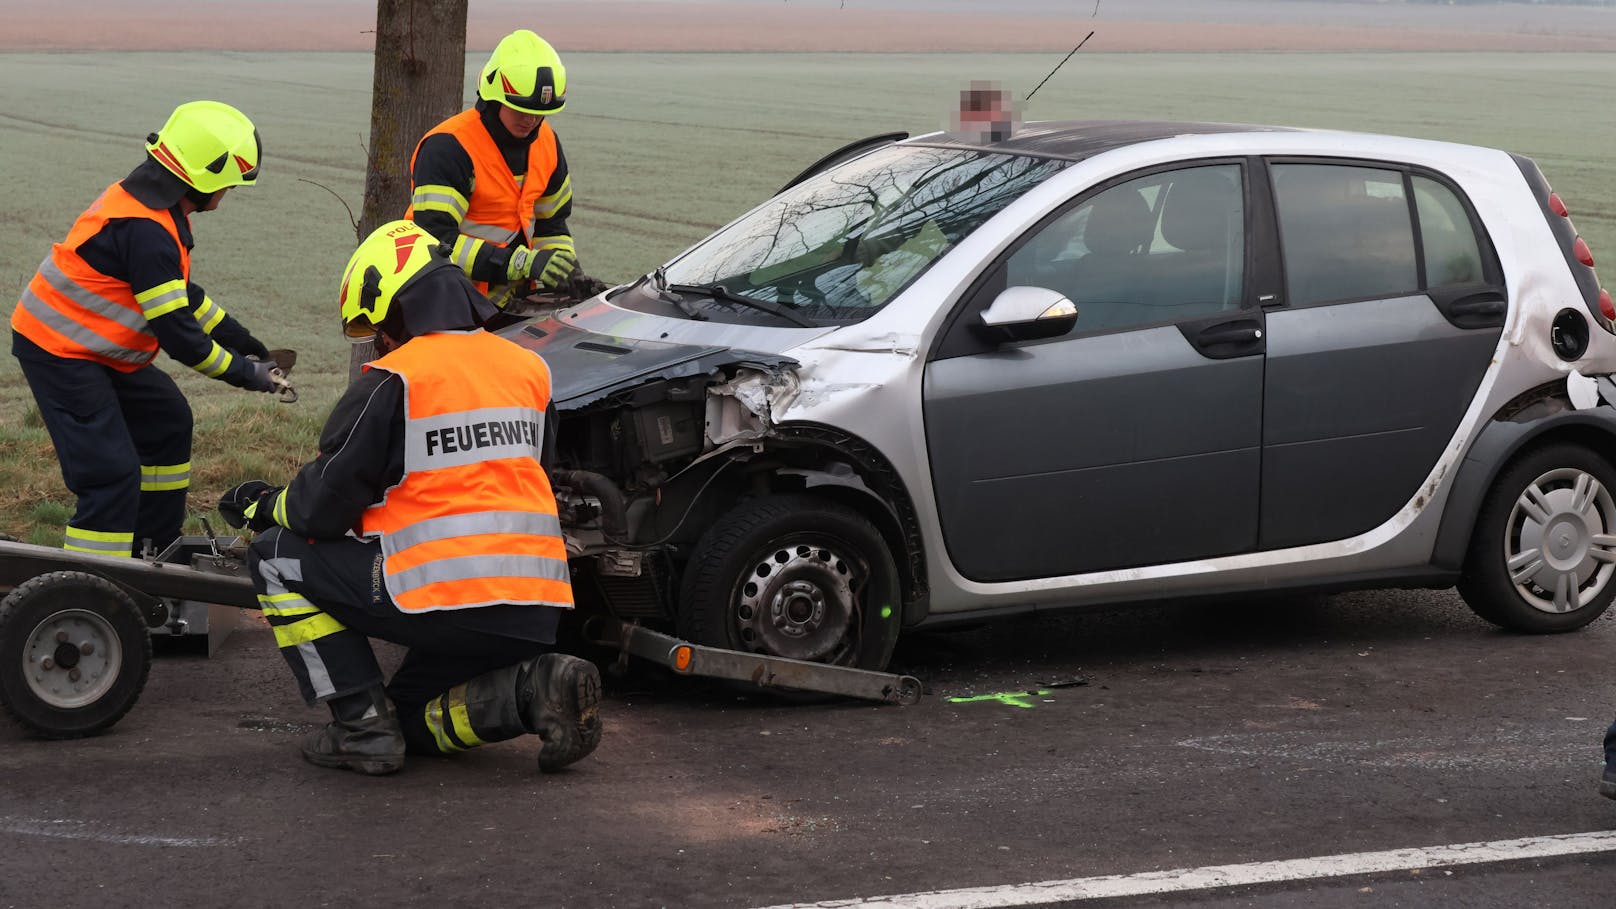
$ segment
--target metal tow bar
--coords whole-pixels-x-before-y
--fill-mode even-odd
[[[923,688],[916,677],[804,661],[693,644],[671,636],[610,618],[595,617],[590,630],[595,642],[666,667],[680,674],[747,682],[766,688],[795,689],[911,706],[920,700]]]

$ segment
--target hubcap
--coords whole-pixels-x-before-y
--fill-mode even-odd
[[[27,641],[23,653],[25,678],[32,693],[54,709],[73,709],[93,703],[106,694],[116,680],[122,661],[121,644],[112,626],[100,615],[86,610],[68,609],[53,614],[37,625]]]
[[[835,544],[797,542],[760,554],[738,586],[735,616],[741,641],[748,650],[802,660],[841,662],[851,648],[857,600],[855,569],[857,564]]]
[[[1524,601],[1535,608],[1548,613],[1567,613],[1588,604],[1606,587],[1616,567],[1616,501],[1595,477],[1577,468],[1560,468],[1544,473],[1525,488],[1516,501],[1509,517],[1505,551],[1510,578]]]

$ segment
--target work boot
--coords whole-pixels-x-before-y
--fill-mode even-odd
[[[327,701],[334,720],[305,741],[302,750],[303,757],[311,763],[323,767],[352,770],[367,775],[386,775],[402,770],[405,753],[405,742],[395,710],[379,684],[359,692],[334,698]]]
[[[538,759],[540,772],[552,772],[582,759],[595,749],[600,741],[602,725],[599,713],[600,695],[600,678],[597,668],[588,661],[567,654],[548,653],[521,664],[516,694],[521,715],[528,731],[539,735],[543,742]]]

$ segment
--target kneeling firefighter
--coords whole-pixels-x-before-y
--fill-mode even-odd
[[[549,369],[537,355],[478,327],[497,311],[427,231],[405,220],[378,227],[353,253],[341,281],[341,316],[350,339],[375,342],[380,355],[337,403],[321,434],[320,453],[283,489],[255,480],[228,490],[218,505],[228,522],[260,532],[249,548],[249,567],[263,612],[307,702],[327,702],[334,720],[303,745],[303,756],[314,764],[378,775],[401,770],[406,754],[448,754],[532,732],[542,739],[538,768],[553,771],[592,753],[601,736],[599,673],[587,660],[552,652],[560,611],[574,606],[565,548],[545,467],[554,448]],[[385,689],[369,637],[409,648]]]

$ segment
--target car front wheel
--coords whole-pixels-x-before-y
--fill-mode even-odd
[[[1531,452],[1503,470],[1482,504],[1458,589],[1469,606],[1482,618],[1507,629],[1535,634],[1572,631],[1593,621],[1607,609],[1616,595],[1616,469],[1589,449],[1573,444],[1556,444]]]
[[[774,495],[744,501],[720,518],[701,538],[683,574],[678,621],[680,634],[694,643],[787,658],[874,670],[884,669],[891,656],[899,624],[899,588],[894,561],[879,531],[858,512],[837,503],[805,495]]]

